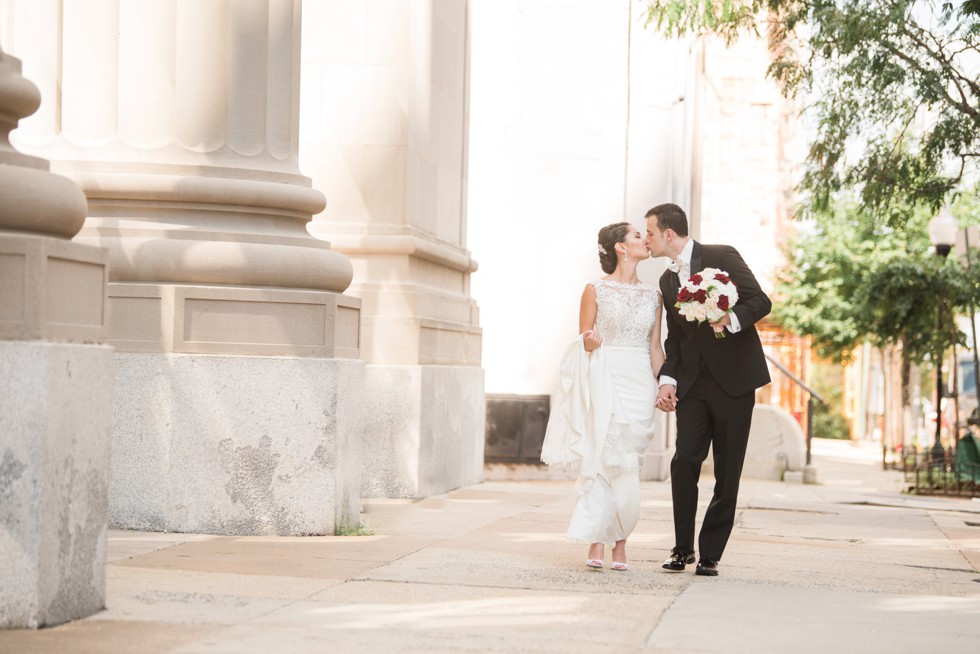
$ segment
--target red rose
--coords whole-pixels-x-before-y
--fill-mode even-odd
[[[717,306],[720,310],[727,311],[729,307],[729,298],[724,295],[720,295],[717,301]]]
[[[696,274],[692,276],[689,279],[691,283],[696,285],[702,283],[703,279],[700,274]]]
[[[729,283],[730,279],[726,274],[723,273],[719,273],[715,275],[714,279],[722,283]]]
[[[685,288],[681,288],[678,293],[677,300],[679,302],[686,302],[690,300],[692,296],[690,292]]]
[[[707,296],[707,292],[703,289],[699,289],[693,296],[696,301],[703,304],[706,302]]]

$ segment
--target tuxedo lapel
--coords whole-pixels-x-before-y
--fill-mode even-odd
[[[677,273],[671,272],[668,277],[670,296],[667,298],[669,306],[673,306],[676,300],[680,287],[679,275]]]
[[[696,241],[693,242],[692,254],[690,264],[690,273],[692,276],[701,272],[704,268],[702,261],[702,247],[700,243]]]

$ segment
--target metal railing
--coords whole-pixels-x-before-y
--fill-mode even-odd
[[[900,464],[894,466],[904,473],[909,492],[921,495],[940,495],[964,497],[980,497],[980,463],[957,457],[955,448],[944,449],[941,455],[932,447],[903,452]]]
[[[806,437],[806,466],[811,465],[811,442],[813,434],[813,425],[814,399],[825,405],[824,399],[814,390],[810,387],[802,380],[769,354],[765,354],[766,359],[775,367],[801,388],[808,393]]]

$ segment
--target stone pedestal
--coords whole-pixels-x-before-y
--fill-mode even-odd
[[[109,450],[109,419],[112,409],[112,348],[106,346],[28,341],[0,341],[0,580],[0,628],[33,628],[55,625],[92,614],[104,608]]]
[[[117,376],[113,434],[110,523],[114,527],[161,531],[243,535],[322,535],[359,524],[360,442],[363,366],[359,361],[321,358],[130,354],[122,352],[116,356]]]
[[[469,484],[482,478],[483,462],[483,439],[473,437],[484,432],[483,413],[475,409],[483,406],[483,372],[480,368],[459,366],[402,366],[366,365],[364,386],[373,390],[365,396],[365,406],[362,496],[368,497],[424,497]]]
[[[20,75],[20,62],[0,51],[0,628],[38,628],[90,615],[104,607],[110,418],[112,407],[112,348],[102,345],[105,332],[106,250],[69,242],[84,222],[86,203],[82,191],[68,180],[50,173],[45,160],[14,151],[7,136],[21,118],[34,112],[41,101],[37,88]]]

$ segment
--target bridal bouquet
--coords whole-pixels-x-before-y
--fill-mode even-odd
[[[716,322],[722,319],[726,313],[730,312],[738,299],[737,289],[726,272],[715,268],[706,268],[682,283],[675,305],[681,315],[689,321],[701,323],[705,321]],[[715,332],[715,338],[725,338],[725,332]]]

